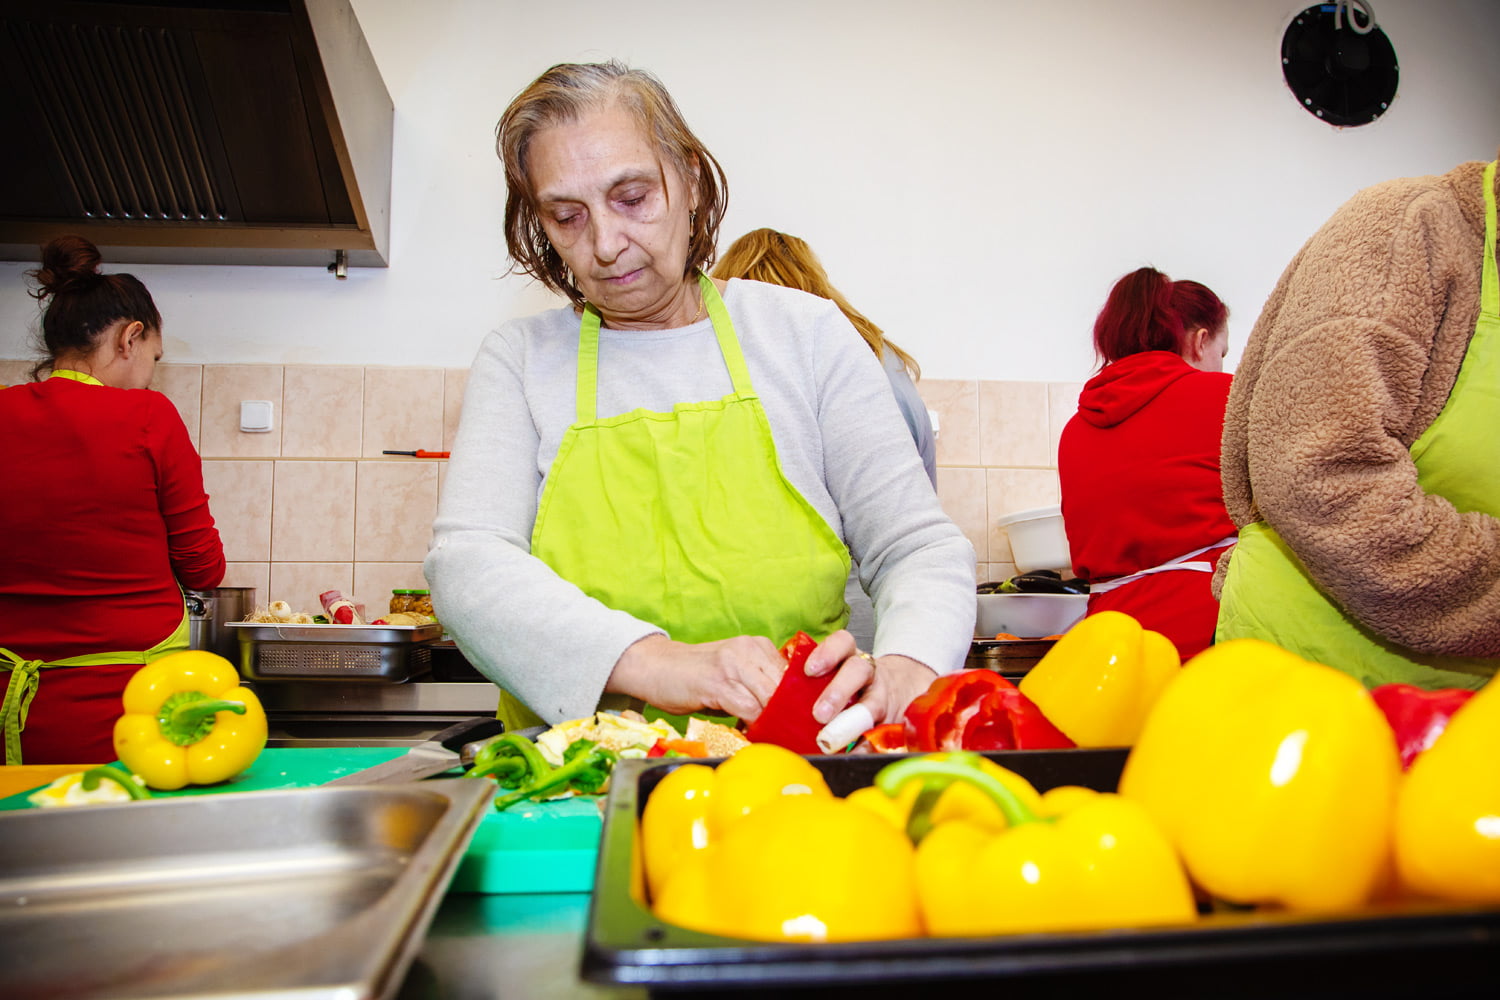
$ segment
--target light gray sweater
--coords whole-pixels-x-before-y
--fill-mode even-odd
[[[618,658],[629,645],[664,629],[598,603],[530,554],[530,537],[543,485],[565,431],[574,421],[579,317],[570,307],[511,321],[484,339],[470,374],[425,568],[438,614],[471,663],[550,722],[593,712]],[[723,293],[754,384],[768,417],[783,473],[850,547],[878,615],[875,654],[905,654],[943,673],[963,667],[975,621],[974,551],[966,538],[941,510],[878,360],[833,303],[797,291],[733,279]],[[717,399],[733,390],[709,320],[683,328],[647,332],[601,330],[598,413],[605,418],[640,407],[667,412],[678,402]]]

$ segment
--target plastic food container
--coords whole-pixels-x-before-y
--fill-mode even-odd
[[[1006,531],[1012,551],[1012,562],[1020,574],[1042,570],[1057,570],[1067,577],[1072,575],[1070,551],[1059,504],[1009,514],[999,517],[995,524]]]
[[[1089,595],[1038,594],[1017,593],[1013,594],[977,594],[976,638],[989,639],[1000,633],[1007,633],[1022,638],[1040,638],[1064,633],[1085,615]]]

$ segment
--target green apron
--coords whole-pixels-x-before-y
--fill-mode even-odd
[[[1295,555],[1269,524],[1259,522],[1242,529],[1225,578],[1216,640],[1244,637],[1264,638],[1313,660],[1343,669],[1370,687],[1401,681],[1427,688],[1480,688],[1495,672],[1500,659],[1425,655],[1388,641],[1344,615],[1339,606],[1317,588]],[[1409,448],[1424,492],[1448,499],[1459,512],[1478,511],[1500,517],[1500,464],[1494,460],[1493,429],[1500,424],[1500,276],[1496,262],[1495,162],[1483,172],[1486,215],[1480,311],[1473,334],[1450,397],[1437,418]]]
[[[531,540],[533,554],[598,601],[663,628],[674,641],[701,643],[743,635],[763,636],[778,644],[800,629],[820,638],[844,626],[848,611],[842,596],[851,565],[848,550],[819,512],[787,480],[780,467],[768,419],[756,393],[729,315],[713,283],[700,273],[698,284],[734,389],[722,399],[676,404],[670,413],[638,409],[600,420],[596,411],[600,316],[591,306],[585,310],[580,330],[575,423],[565,432],[543,490]],[[520,705],[502,692],[502,717]]]

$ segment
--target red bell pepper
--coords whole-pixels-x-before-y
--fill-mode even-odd
[[[918,752],[1068,748],[1077,745],[1044,717],[1040,709],[1005,678],[985,669],[967,669],[939,677],[924,693],[912,701],[905,713],[906,748]]]
[[[647,752],[647,758],[657,758],[671,756],[697,758],[705,758],[709,756],[706,744],[702,741],[682,739],[671,739],[663,738],[657,740]]]
[[[1396,741],[1403,770],[1408,770],[1416,757],[1430,746],[1444,730],[1451,716],[1477,692],[1466,689],[1424,690],[1413,685],[1392,683],[1377,687],[1370,693],[1386,717]]]
[[[813,717],[813,707],[835,675],[836,670],[817,678],[806,676],[805,667],[808,657],[817,646],[817,642],[805,633],[800,631],[780,647],[780,652],[788,665],[777,688],[756,719],[746,727],[745,736],[752,742],[774,743],[800,754],[818,754],[822,752],[816,742],[816,736],[823,726]]]
[[[894,753],[907,751],[907,747],[904,722],[879,724],[864,733],[856,747],[855,752]]]

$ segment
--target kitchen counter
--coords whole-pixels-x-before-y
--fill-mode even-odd
[[[487,1000],[499,997],[523,1000],[645,1000],[645,988],[597,986],[580,981],[578,968],[590,897],[587,893],[520,895],[488,895],[451,893],[446,896],[428,931],[428,935],[397,996],[401,1000]]]

